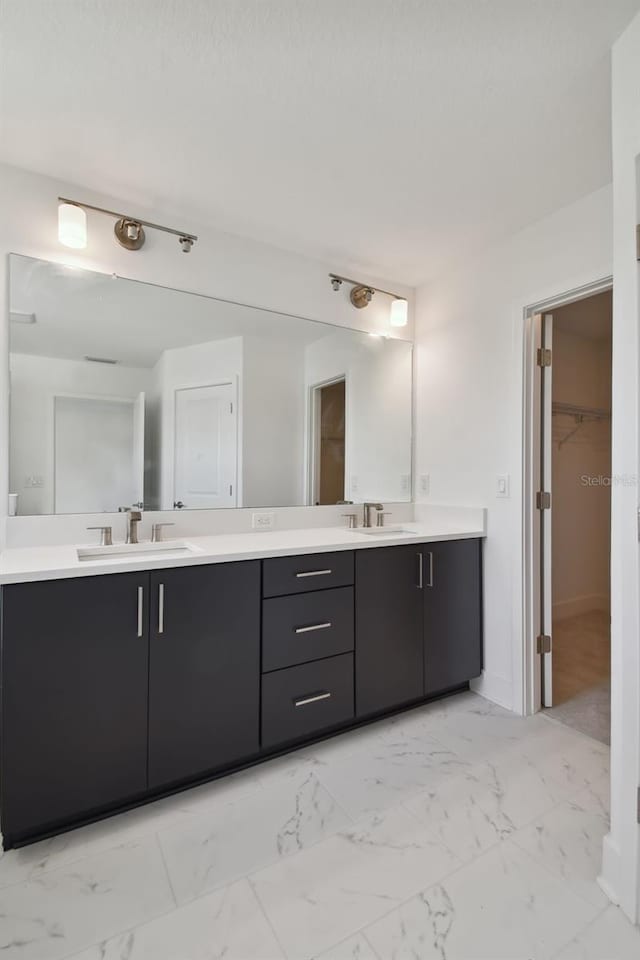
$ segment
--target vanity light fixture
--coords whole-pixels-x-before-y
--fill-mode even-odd
[[[198,240],[197,236],[170,228],[151,222],[131,217],[106,209],[74,200],[59,197],[58,234],[60,242],[74,248],[85,248],[87,244],[87,224],[86,211],[90,210],[116,218],[114,233],[119,243],[128,250],[139,250],[145,242],[145,227],[177,236],[183,252],[189,253],[194,243]]]
[[[331,284],[334,291],[339,291],[343,283],[351,284],[350,299],[352,305],[358,309],[366,308],[376,292],[392,298],[389,325],[396,327],[406,326],[408,321],[408,301],[399,295],[369,284],[363,284],[358,281],[332,273],[329,274]]]

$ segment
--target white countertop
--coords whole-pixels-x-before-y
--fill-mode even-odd
[[[457,520],[440,518],[436,520],[402,523],[403,532],[380,531],[380,535],[366,534],[343,527],[330,527],[278,530],[263,532],[224,534],[179,538],[179,542],[191,545],[193,552],[177,556],[154,557],[142,555],[84,561],[78,559],[76,545],[65,545],[9,548],[0,554],[0,584],[4,584],[157,569],[266,558],[447,540],[485,537],[483,526]],[[77,546],[87,547],[86,543]]]

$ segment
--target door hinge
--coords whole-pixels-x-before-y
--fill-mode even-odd
[[[636,227],[636,250],[637,260],[640,261],[640,223]]]
[[[552,353],[551,349],[547,348],[538,348],[537,353],[537,365],[540,367],[550,367],[552,364]]]
[[[229,495],[232,495],[233,493],[233,485],[230,485],[229,488]]]
[[[536,494],[536,508],[539,510],[545,510],[551,508],[551,496],[550,492],[538,491]]]
[[[538,636],[536,640],[536,653],[541,654],[551,653],[552,645],[552,639],[550,635],[543,635]]]
[[[637,798],[637,821],[640,825],[640,787],[638,787]]]
[[[233,414],[233,404],[231,401],[230,406],[230,413]]]

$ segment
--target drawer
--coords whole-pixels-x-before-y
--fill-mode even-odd
[[[316,591],[295,596],[287,596],[263,600],[263,626],[262,671],[266,672],[325,658],[354,650],[354,592],[352,586],[334,589]]]
[[[262,748],[266,749],[287,742],[309,737],[321,731],[354,720],[353,654],[349,653],[289,668],[264,675],[262,679]]]
[[[354,581],[354,556],[353,551],[338,552],[268,559],[263,562],[263,597],[270,597],[295,594],[323,589],[353,585]]]

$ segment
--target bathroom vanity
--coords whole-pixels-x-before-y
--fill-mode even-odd
[[[16,846],[218,776],[468,684],[482,668],[481,551],[483,511],[431,508],[414,522],[412,462],[412,342],[383,331],[378,335],[263,309],[13,254],[9,258],[10,429],[7,474],[12,510],[0,559],[2,705],[0,819],[5,847]]]
[[[2,830],[5,847],[18,845],[262,760],[278,753],[467,685],[482,669],[481,530],[442,527],[440,536],[410,523],[403,532],[367,534],[339,529],[192,538],[189,556],[81,560],[73,547],[7,551],[0,569],[2,588]]]

